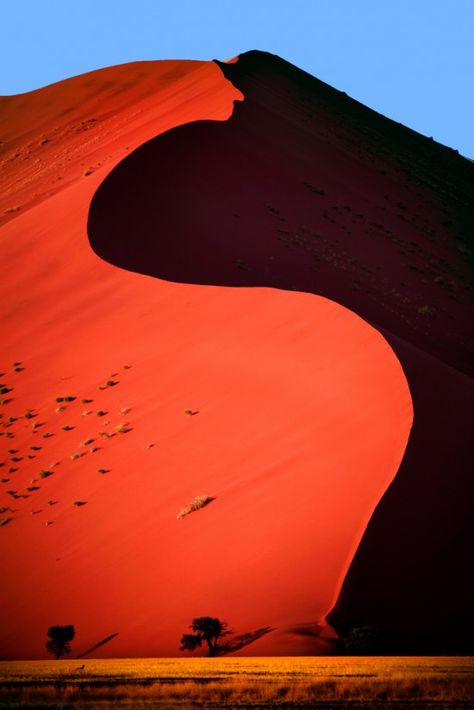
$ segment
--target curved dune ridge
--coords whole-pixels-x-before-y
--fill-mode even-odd
[[[291,254],[309,239],[299,226],[284,224],[290,208],[311,231],[319,211],[307,197],[328,199],[301,163],[309,126],[299,126],[300,106],[293,96],[268,108],[302,142],[296,155],[288,137],[255,113],[252,121],[240,123],[256,107],[254,83],[260,85],[261,101],[282,93],[277,77],[289,80],[278,59],[252,52],[231,65],[197,62],[148,62],[102,70],[26,95],[1,99],[8,122],[3,160],[6,201],[3,232],[7,270],[1,287],[8,341],[2,370],[4,467],[1,564],[9,583],[1,587],[2,629],[1,654],[5,657],[44,657],[45,630],[50,624],[75,623],[78,654],[98,645],[95,656],[176,655],[180,636],[194,615],[211,614],[225,618],[238,633],[250,633],[243,653],[315,653],[332,648],[323,627],[372,512],[398,469],[411,425],[412,405],[403,371],[380,328],[402,361],[423,417],[414,430],[401,471],[372,520],[382,517],[382,531],[395,510],[408,525],[424,491],[426,508],[437,507],[442,495],[450,508],[440,534],[445,534],[454,511],[461,530],[467,502],[453,506],[451,489],[440,479],[428,496],[416,468],[424,454],[440,472],[446,460],[434,443],[427,453],[426,436],[447,422],[446,451],[463,422],[453,414],[454,395],[464,391],[464,375],[419,348],[438,342],[428,326],[393,320],[384,324],[383,309],[366,310],[370,299],[341,290],[345,250],[334,256],[335,226],[324,236],[322,288],[298,282],[302,262]],[[346,584],[336,606],[341,630],[348,622],[338,607],[349,589],[349,622],[360,621],[360,582],[356,570],[384,556],[387,533],[374,545],[370,524],[355,559],[355,590]],[[322,168],[342,152],[333,191],[344,189],[346,164],[355,165],[350,129],[336,149],[315,152]],[[236,136],[257,166],[250,181],[228,149]],[[365,165],[361,210],[378,210],[374,180]],[[281,163],[303,184],[304,200],[284,183],[278,193]],[[206,507],[177,521],[178,513],[200,494],[214,498]],[[278,270],[266,269],[270,233],[279,233]],[[436,354],[463,363],[464,354],[446,339]],[[440,421],[429,411],[446,389],[447,408]],[[387,589],[371,575],[385,621]],[[414,621],[408,593],[400,606],[409,627]],[[226,126],[221,139],[208,141],[209,127]],[[435,537],[427,559],[444,560]],[[399,554],[392,548],[387,563],[400,572]],[[96,258],[86,241],[87,218],[92,247],[113,265]],[[438,391],[426,393],[426,382],[438,379]],[[244,214],[232,215],[234,197]],[[385,247],[375,246],[369,258],[384,253]],[[352,308],[378,327],[372,327],[347,308]],[[464,319],[462,298],[455,306]],[[231,219],[245,219],[238,230]],[[457,484],[464,486],[462,465]]]
[[[5,627],[4,655],[40,655],[45,627],[68,618],[75,623],[85,649],[117,628],[121,631],[100,653],[126,655],[176,655],[179,638],[194,614],[204,611],[229,619],[238,633],[250,633],[253,653],[310,652],[329,648],[319,637],[324,616],[335,601],[344,574],[373,509],[397,470],[411,425],[411,400],[400,366],[381,336],[349,311],[326,299],[265,289],[241,291],[173,285],[134,277],[98,262],[81,239],[90,182],[71,180],[71,186],[7,225],[12,262],[36,243],[36,263],[12,263],[27,285],[28,300],[16,321],[29,324],[10,351],[23,359],[7,411],[31,411],[35,416],[10,427],[21,461],[15,473],[12,521],[5,528],[4,561],[11,583],[2,591]],[[213,505],[181,522],[175,519],[180,508],[202,490],[214,495]],[[241,95],[229,88],[215,64],[198,68],[203,82],[220,75],[220,103]],[[100,120],[82,119],[103,153],[113,150],[102,138]],[[99,72],[91,94],[96,102],[99,87],[110,85]],[[190,103],[186,117],[193,120],[204,107]],[[173,91],[184,105],[186,84]],[[62,102],[67,92],[45,89]],[[191,91],[201,88],[194,70]],[[75,78],[75,93],[85,83]],[[68,240],[72,250],[60,255]],[[43,480],[38,470],[52,473]],[[27,194],[24,207],[33,206]],[[46,270],[46,282],[37,276]]]
[[[348,310],[320,297],[264,289],[240,291],[153,282],[106,266],[88,250],[84,232],[85,214],[93,188],[123,153],[123,127],[127,125],[126,150],[144,140],[147,131],[198,118],[228,118],[231,102],[242,95],[226,82],[216,65],[181,63],[116,67],[10,100],[24,102],[10,111],[12,117],[31,103],[39,125],[15,124],[11,142],[23,139],[42,150],[43,170],[27,184],[11,159],[11,188],[22,207],[4,229],[15,286],[4,285],[12,303],[10,360],[21,364],[4,375],[11,390],[4,412],[15,419],[8,427],[10,458],[20,459],[2,492],[7,508],[2,553],[9,584],[2,590],[3,656],[41,655],[46,626],[68,620],[76,625],[82,650],[96,646],[98,655],[176,655],[180,636],[195,613],[212,613],[227,619],[238,633],[249,633],[250,653],[299,653],[326,650],[329,642],[320,638],[324,616],[333,605],[345,573],[371,513],[398,468],[411,424],[411,400],[401,368],[381,335]],[[212,492],[214,505],[179,522],[178,511],[199,492]],[[81,114],[62,124],[71,94],[81,98]],[[138,238],[140,213],[129,239]],[[115,225],[110,225],[107,237],[115,244]],[[110,637],[114,630],[112,642],[102,647],[96,640]],[[36,138],[45,126],[51,138]],[[153,99],[148,95],[155,80],[158,88]],[[35,261],[23,258],[34,249]]]
[[[414,399],[416,416],[412,436],[398,476],[372,518],[330,620],[342,634],[357,625],[376,625],[390,640],[390,647],[405,652],[465,652],[471,646],[468,619],[472,586],[469,569],[472,489],[469,410],[472,405],[472,345],[471,236],[474,228],[471,206],[473,165],[459,155],[379,115],[278,58],[261,52],[248,52],[235,63],[218,65],[245,97],[225,123],[198,122],[178,127],[147,143],[119,165],[98,190],[92,201],[88,226],[90,242],[97,254],[118,266],[172,281],[225,286],[267,286],[324,295],[355,311],[382,332],[401,361]],[[441,630],[433,621],[441,612],[445,621]]]

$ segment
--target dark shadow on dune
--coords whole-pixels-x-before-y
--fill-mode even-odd
[[[320,638],[323,627],[316,623],[306,623],[304,624],[299,624],[292,627],[286,629],[287,633],[297,634],[296,635],[309,637],[316,638]]]
[[[117,632],[108,636],[91,647],[76,657],[76,659],[80,659],[84,658],[89,655],[96,650],[101,647],[108,643],[118,636],[120,634]]]
[[[467,284],[465,235],[474,230],[468,199],[474,173],[473,166],[452,151],[382,117],[274,56],[250,51],[235,64],[219,64],[224,74],[246,97],[227,122],[202,121],[178,127],[146,143],[120,163],[100,186],[91,203],[88,224],[89,241],[97,255],[118,267],[174,282],[241,287],[272,287],[321,294],[355,311],[384,334],[404,367],[416,410],[413,430],[399,473],[375,512],[351,566],[330,621],[341,634],[355,626],[368,625],[383,628],[393,640],[393,648],[404,652],[465,653],[474,637],[468,626],[473,593],[470,566],[472,543],[469,537],[472,497],[468,403],[472,402],[471,355],[467,345],[472,304]]]
[[[238,651],[247,646],[253,643],[274,630],[272,627],[262,627],[252,632],[248,632],[236,636],[225,642],[221,642],[219,646],[219,651],[218,655],[226,655]]]

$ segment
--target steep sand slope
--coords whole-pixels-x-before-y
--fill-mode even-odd
[[[2,379],[2,520],[1,656],[44,656],[45,630],[51,624],[74,623],[78,631],[75,651],[81,652],[114,633],[119,634],[96,655],[175,655],[181,634],[194,615],[215,614],[227,619],[237,632],[261,638],[246,649],[256,653],[308,653],[328,648],[317,627],[337,597],[342,580],[372,511],[396,473],[411,426],[412,411],[409,391],[398,361],[381,335],[349,310],[316,295],[261,289],[236,289],[174,284],[118,269],[97,258],[87,242],[86,223],[91,197],[108,171],[130,150],[157,134],[186,121],[227,119],[240,96],[215,64],[159,62],[104,70],[24,96],[2,99],[10,125],[5,151],[6,220],[1,237],[6,268],[1,287],[4,339]],[[178,521],[176,514],[199,493],[216,497],[205,509]],[[44,151],[36,172],[25,167],[37,150]],[[131,243],[139,239],[140,214],[127,234]],[[177,221],[181,210],[178,184],[172,197]],[[114,242],[117,225],[111,224],[107,238]],[[180,156],[168,167],[179,168]]]
[[[118,266],[178,282],[216,284],[223,286],[266,286],[322,294],[354,310],[384,333],[402,362],[414,398],[415,424],[400,473],[377,510],[356,557],[331,620],[341,632],[362,624],[378,625],[389,637],[392,650],[466,652],[472,640],[468,622],[473,590],[468,560],[471,553],[472,467],[469,413],[472,409],[472,327],[471,254],[474,171],[472,164],[452,151],[386,119],[276,57],[251,51],[231,65],[220,65],[223,72],[246,97],[226,123],[198,122],[174,129],[141,147],[112,173],[95,195],[89,218],[90,243],[99,255]]]
[[[2,124],[0,162],[2,178],[2,190],[0,194],[0,223],[7,221],[17,214],[51,196],[79,179],[98,171],[97,180],[130,151],[158,133],[185,122],[205,118],[223,120],[231,112],[231,104],[222,99],[217,87],[227,86],[230,100],[241,100],[241,94],[222,82],[221,74],[209,63],[194,61],[162,61],[158,62],[135,62],[81,75],[26,94],[0,97]],[[92,192],[97,183],[90,180]]]

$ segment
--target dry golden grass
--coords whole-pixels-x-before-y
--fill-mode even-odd
[[[392,658],[360,657],[228,658],[82,660],[7,662],[0,662],[0,707],[21,707],[78,710],[96,708],[107,710],[114,708],[154,708],[260,707],[387,708],[474,708],[474,659],[468,658],[396,657]]]

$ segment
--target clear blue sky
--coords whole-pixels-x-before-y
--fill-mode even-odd
[[[20,93],[96,68],[135,60],[172,58],[225,59],[250,49],[261,49],[277,54],[376,110],[474,158],[474,0],[15,0],[2,0],[0,7],[2,38],[0,45],[0,94]]]

